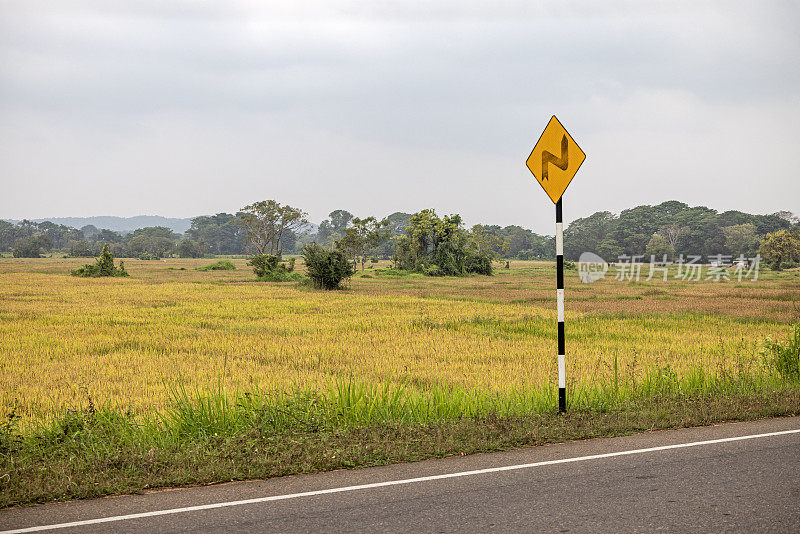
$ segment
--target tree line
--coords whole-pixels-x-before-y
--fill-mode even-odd
[[[0,252],[11,252],[18,257],[36,257],[49,252],[58,252],[77,257],[97,256],[106,244],[116,257],[157,258],[169,256],[191,257],[262,254],[275,255],[298,254],[309,244],[341,249],[352,261],[363,264],[375,258],[394,259],[401,268],[444,273],[477,269],[483,259],[553,259],[555,254],[554,237],[535,233],[519,226],[475,225],[467,229],[458,213],[440,217],[431,209],[413,213],[395,212],[381,219],[374,216],[358,217],[343,209],[334,210],[318,225],[311,224],[305,211],[271,200],[249,204],[235,214],[225,213],[194,218],[189,229],[182,235],[160,226],[141,228],[125,234],[88,225],[78,229],[49,222],[37,223],[25,220],[17,224],[0,221]],[[679,201],[668,201],[654,206],[644,205],[622,211],[618,216],[605,210],[574,221],[565,229],[564,250],[566,259],[577,260],[582,252],[594,252],[610,262],[624,255],[675,259],[681,255],[701,255],[706,257],[717,254],[753,256],[764,247],[782,250],[778,263],[800,261],[800,251],[794,251],[793,239],[800,239],[800,224],[797,217],[786,211],[765,215],[754,215],[739,211],[718,212],[704,206],[691,207]]]
[[[692,207],[679,201],[668,201],[654,206],[644,205],[622,211],[618,216],[606,211],[597,212],[587,217],[573,221],[564,232],[564,253],[566,259],[577,260],[582,252],[594,252],[607,261],[614,261],[621,257],[639,255],[647,262],[653,255],[660,260],[666,255],[670,261],[680,256],[699,255],[707,258],[714,255],[744,256],[753,257],[760,251],[769,254],[771,246],[762,247],[767,237],[785,231],[785,235],[800,235],[800,222],[791,212],[783,211],[768,215],[755,215],[733,210],[720,213],[705,206]]]

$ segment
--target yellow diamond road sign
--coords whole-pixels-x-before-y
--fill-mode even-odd
[[[526,165],[551,199],[555,204],[559,200],[586,157],[585,154],[554,115],[550,120],[527,160]]]

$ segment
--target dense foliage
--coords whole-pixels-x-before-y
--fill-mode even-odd
[[[266,254],[259,254],[250,258],[247,264],[253,267],[254,272],[259,279],[269,278],[273,281],[284,281],[289,278],[280,275],[283,273],[290,273],[294,271],[295,262],[295,258],[291,258],[284,263],[279,256]],[[276,278],[281,278],[281,280],[276,280]]]
[[[439,218],[433,209],[427,209],[413,215],[404,235],[397,239],[394,260],[399,268],[423,273],[429,275],[460,276],[471,273],[491,275],[492,252],[486,250],[482,250],[479,241],[472,235],[463,229],[461,217],[457,214]]]
[[[303,247],[302,254],[306,267],[308,277],[316,287],[328,290],[339,288],[342,282],[354,274],[354,270],[345,253],[339,249],[328,250],[315,243],[311,243]]]
[[[117,268],[114,261],[114,256],[110,251],[108,245],[104,246],[100,255],[95,264],[87,264],[71,272],[72,276],[89,277],[125,277],[129,276],[124,267],[122,260]]]
[[[773,233],[767,234],[761,243],[759,248],[759,252],[764,259],[772,268],[777,270],[796,267],[800,264],[800,229],[796,229],[792,231],[783,229]]]
[[[753,215],[738,211],[719,212],[703,206],[691,207],[679,201],[668,201],[654,206],[640,206],[624,211],[618,216],[608,212],[599,212],[573,221],[565,231],[564,240],[564,252],[567,259],[577,260],[582,252],[593,252],[612,262],[622,255],[641,255],[649,259],[651,253],[661,259],[665,253],[671,260],[681,255],[700,255],[706,257],[717,254],[754,256],[758,250],[759,243],[767,234],[798,225],[797,218],[788,212],[779,212],[769,215]]]

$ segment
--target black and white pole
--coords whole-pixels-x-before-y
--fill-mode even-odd
[[[566,413],[566,407],[565,353],[564,324],[564,283],[563,240],[562,201],[560,197],[556,205],[556,264],[557,270],[557,309],[558,331],[558,354],[557,358],[558,372],[558,384],[559,388],[558,401],[558,409],[559,413]]]

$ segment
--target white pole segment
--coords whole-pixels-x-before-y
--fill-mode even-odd
[[[556,225],[556,255],[563,255],[563,223],[559,222]]]

